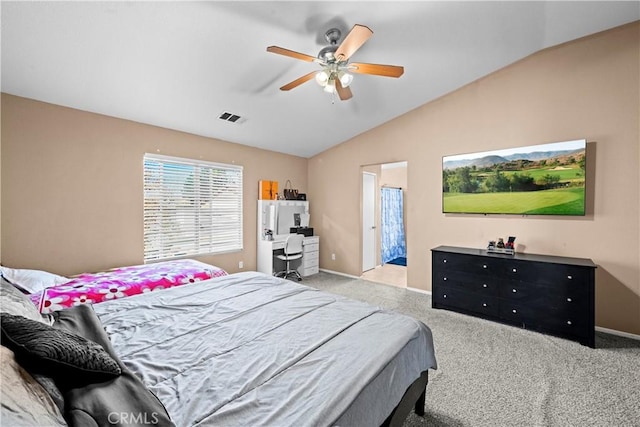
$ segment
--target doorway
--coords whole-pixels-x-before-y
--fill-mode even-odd
[[[406,243],[407,227],[405,207],[408,194],[407,175],[408,162],[395,162],[389,163],[361,166],[362,182],[362,198],[361,202],[362,210],[362,278],[371,281],[401,287],[407,287],[407,268]],[[391,208],[393,215],[388,217]],[[398,230],[403,232],[398,236]],[[397,206],[398,197],[400,202]]]

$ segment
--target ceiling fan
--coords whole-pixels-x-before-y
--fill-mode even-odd
[[[353,96],[349,86],[353,79],[352,73],[366,74],[398,78],[403,74],[404,70],[403,66],[349,62],[349,58],[374,34],[369,28],[363,25],[355,24],[339,46],[337,43],[341,36],[341,30],[333,28],[325,32],[325,38],[330,44],[322,49],[315,57],[276,46],[267,46],[267,51],[305,61],[319,63],[323,70],[311,72],[281,87],[280,90],[288,91],[314,78],[318,84],[322,86],[326,92],[337,93],[341,100],[347,100]]]

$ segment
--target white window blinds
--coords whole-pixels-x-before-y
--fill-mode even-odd
[[[181,257],[241,250],[243,246],[242,225],[242,166],[221,164],[150,154],[144,154],[144,262]]]

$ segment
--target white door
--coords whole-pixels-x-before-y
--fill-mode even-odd
[[[362,177],[363,190],[362,217],[362,268],[363,272],[375,268],[376,264],[376,237],[375,214],[376,177],[376,175],[371,173],[363,172]]]

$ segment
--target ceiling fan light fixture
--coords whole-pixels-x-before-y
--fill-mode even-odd
[[[324,91],[328,93],[335,93],[336,89],[335,88],[335,79],[332,77],[330,77],[324,87]]]
[[[326,86],[329,79],[329,74],[324,70],[323,70],[316,73],[315,78],[316,82],[321,86],[324,87]]]
[[[344,71],[340,71],[338,74],[338,77],[340,80],[342,87],[347,87],[352,83],[353,79],[353,75]]]

